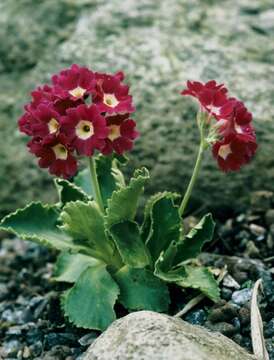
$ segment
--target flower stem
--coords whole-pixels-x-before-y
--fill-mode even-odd
[[[98,181],[96,169],[96,165],[95,161],[93,157],[89,157],[89,167],[90,171],[92,188],[94,192],[95,200],[97,203],[102,213],[104,213],[104,207],[102,198]]]
[[[204,136],[204,122],[202,118],[202,113],[200,112],[197,117],[198,126],[200,131],[200,143],[198,153],[195,164],[191,179],[189,183],[186,191],[179,209],[179,212],[180,216],[183,216],[185,210],[192,192],[195,183],[197,179],[198,175],[201,165],[202,160],[202,156],[206,146]]]

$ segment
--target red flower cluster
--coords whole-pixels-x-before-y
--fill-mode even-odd
[[[252,114],[248,111],[243,102],[229,96],[228,91],[223,84],[218,84],[213,80],[204,84],[199,82],[192,81],[187,81],[187,88],[180,93],[183,95],[189,95],[194,97],[200,102],[201,110],[208,113],[209,118],[214,117],[218,123],[212,125],[217,128],[218,136],[212,147],[213,154],[216,159],[221,170],[226,171],[236,171],[249,162],[255,154],[257,147],[255,131],[252,125]]]
[[[39,87],[31,93],[32,101],[25,106],[25,112],[18,122],[20,131],[32,137],[28,144],[30,152],[39,158],[39,165],[44,168],[48,168],[50,173],[61,177],[68,178],[74,175],[77,170],[76,155],[93,156],[95,149],[107,155],[114,152],[120,155],[132,149],[134,140],[140,135],[135,129],[136,123],[129,117],[135,110],[132,99],[129,93],[129,87],[123,83],[124,77],[123,73],[119,72],[114,75],[93,72],[87,68],[74,64],[68,69],[62,70],[59,74],[52,76],[52,84]]]

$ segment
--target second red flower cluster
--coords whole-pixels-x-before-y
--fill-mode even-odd
[[[220,169],[224,171],[236,171],[251,160],[255,153],[257,148],[256,137],[254,129],[252,125],[252,114],[248,111],[243,102],[229,96],[228,91],[223,84],[218,84],[213,80],[204,84],[196,81],[187,81],[187,88],[180,93],[183,95],[189,95],[194,97],[199,101],[202,111],[208,113],[208,119],[213,118],[218,122],[212,125],[216,128],[217,137],[213,143],[212,151],[214,156],[217,160]]]
[[[113,75],[102,73],[95,73],[87,68],[74,64],[68,69],[63,70],[58,74],[53,76],[51,86],[47,85],[38,88],[32,92],[32,101],[25,106],[25,113],[19,120],[20,131],[32,137],[28,144],[30,152],[39,158],[39,165],[44,168],[48,168],[51,174],[68,178],[74,175],[77,170],[77,161],[75,155],[93,156],[95,149],[107,156],[113,152],[120,155],[127,151],[132,149],[134,139],[138,138],[138,133],[135,129],[136,123],[129,117],[135,110],[128,86],[123,83],[124,76],[122,72]]]

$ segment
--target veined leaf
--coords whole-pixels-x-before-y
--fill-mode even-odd
[[[173,262],[175,257],[177,253],[177,244],[174,240],[170,245],[166,251],[161,253],[155,264],[155,267],[154,274],[161,279],[168,282],[177,282],[179,281],[186,276],[186,272],[184,267],[183,265],[176,268],[173,267]]]
[[[179,195],[169,192],[164,192],[153,196],[149,201],[146,207],[144,223],[142,227],[142,237],[150,251],[152,257],[155,262],[157,260],[161,252],[167,249],[172,241],[179,241],[182,230],[182,222],[179,214],[178,207],[174,205],[174,199]]]
[[[212,218],[212,214],[209,213],[203,217],[199,223],[192,229],[190,231],[181,242],[177,245],[177,254],[174,261],[174,266],[188,259],[197,257],[200,253],[202,248],[205,243],[211,241],[214,233],[215,223]]]
[[[126,221],[113,225],[109,230],[109,231],[118,249],[124,263],[132,267],[143,267],[147,266],[150,262],[150,257],[149,253],[146,248],[145,244],[141,241],[140,232],[137,223],[130,221]]]
[[[183,288],[191,288],[200,290],[202,293],[215,302],[219,301],[220,297],[220,292],[219,288],[218,283],[214,278],[207,268],[203,267],[197,267],[186,265],[184,267],[186,271],[186,276],[176,283]]]
[[[71,236],[79,243],[86,244],[93,249],[97,250],[99,254],[98,256],[103,260],[112,255],[114,246],[110,239],[106,236],[104,226],[104,218],[96,202],[91,200],[87,203],[79,201],[75,202],[71,202],[66,204],[61,213],[60,218],[63,224],[60,229],[62,229]]]
[[[39,202],[28,204],[25,208],[19,209],[15,212],[10,214],[3,218],[0,224],[0,229],[13,233],[22,239],[26,240],[30,240],[46,246],[48,247],[55,248],[62,251],[71,249],[80,250],[85,250],[84,246],[79,246],[73,243],[72,239],[64,233],[56,226],[59,214],[56,206],[44,205]]]
[[[115,319],[116,317],[113,307],[119,294],[119,288],[115,282],[107,271],[105,266],[101,265],[96,267],[89,267],[82,273],[73,287],[65,293],[62,300],[62,304],[65,314],[73,324],[79,327],[104,331]]]
[[[125,186],[124,177],[118,166],[119,161],[116,159],[109,156],[108,157],[99,155],[96,159],[96,170],[102,198],[105,206],[107,205],[107,201],[112,195],[113,191],[118,190]],[[94,198],[94,191],[92,188],[89,169],[85,169],[76,176],[74,180],[75,184],[82,188],[84,192]]]
[[[100,261],[90,256],[79,253],[71,253],[66,251],[61,253],[58,257],[56,264],[55,264],[53,276],[55,281],[74,283],[78,279],[81,274],[85,270],[89,267],[93,267],[102,264]]]
[[[61,205],[64,205],[69,202],[79,200],[83,201],[87,201],[91,198],[79,187],[73,183],[63,179],[56,178],[54,181],[58,192],[59,198]]]
[[[168,306],[170,302],[169,293],[168,289],[165,283],[153,275],[152,272],[144,268],[138,269],[125,266],[118,271],[114,276],[120,288],[120,293],[119,300],[128,310],[149,310],[153,311],[164,312],[168,310]]]
[[[137,208],[139,198],[143,191],[143,187],[149,178],[149,174],[147,169],[143,168],[135,171],[134,175],[131,179],[129,185],[118,190],[113,192],[112,197],[108,201],[108,207],[106,211],[106,216],[105,218],[107,227],[110,228],[114,224],[119,223],[123,221],[129,220],[133,220],[135,216]]]

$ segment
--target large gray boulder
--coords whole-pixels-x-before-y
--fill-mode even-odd
[[[274,171],[272,150],[274,138],[274,82],[269,80],[274,77],[274,58],[272,49],[274,37],[274,21],[273,0],[240,0],[236,1],[196,0],[173,0],[165,1],[143,0],[80,0],[76,2],[67,0],[39,2],[24,0],[19,5],[17,0],[2,0],[0,7],[0,33],[2,41],[0,47],[0,78],[2,91],[0,95],[0,128],[2,139],[0,146],[0,201],[3,212],[39,196],[38,186],[49,184],[49,176],[37,168],[31,156],[26,153],[24,142],[15,129],[16,121],[24,102],[28,101],[27,92],[40,83],[49,79],[51,73],[74,62],[91,66],[94,70],[107,71],[124,70],[128,76],[137,107],[136,118],[141,135],[132,154],[131,168],[145,164],[151,171],[152,180],[148,190],[150,193],[164,189],[181,191],[185,188],[190,176],[197,149],[198,134],[194,120],[196,105],[189,99],[184,99],[178,94],[187,78],[205,80],[214,78],[227,84],[234,95],[244,100],[254,114],[260,146],[256,158],[251,165],[236,174],[223,175],[218,169],[210,154],[206,157],[194,198],[194,205],[209,205],[220,208],[225,206],[234,207],[244,204],[250,191],[257,189],[273,190]]]
[[[143,311],[134,313],[114,322],[89,348],[83,360],[195,360],[254,360],[256,359],[232,341],[219,333],[213,333],[199,326],[195,326],[181,320],[165,315],[148,311]]]

